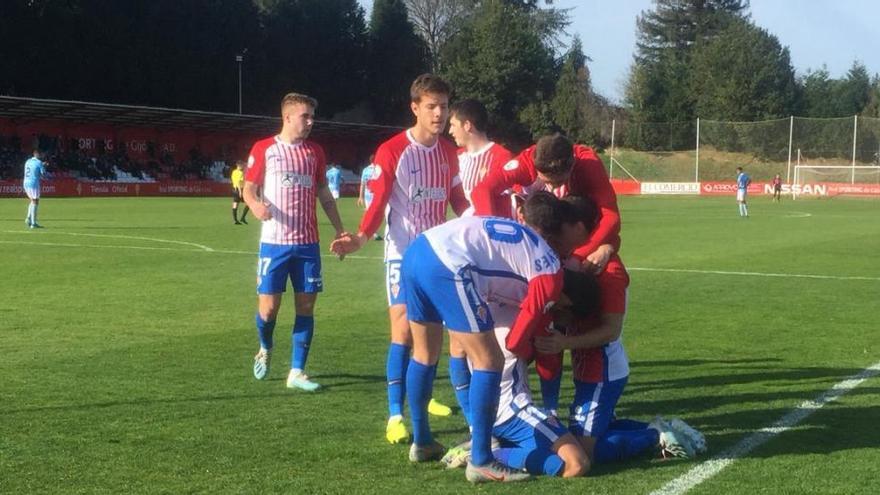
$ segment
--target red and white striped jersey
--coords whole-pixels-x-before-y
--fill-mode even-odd
[[[460,149],[458,154],[460,175],[464,192],[466,197],[470,202],[471,196],[471,192],[483,179],[492,170],[499,169],[512,159],[513,155],[505,148],[493,142],[490,142],[481,149],[474,152],[469,152],[464,149]]]
[[[315,243],[319,242],[316,213],[316,190],[325,184],[326,161],[324,152],[320,145],[309,141],[303,141],[293,144],[284,143],[277,136],[258,141],[252,148],[248,161],[248,168],[245,179],[261,187],[263,200],[268,204],[272,219],[262,222],[261,243],[290,245]]]
[[[385,241],[385,260],[402,259],[403,253],[418,234],[446,221],[447,205],[451,204],[456,213],[460,214],[469,206],[462,190],[455,147],[441,137],[432,147],[426,147],[418,143],[407,129],[380,145],[375,154],[375,173],[369,184],[374,193],[374,199],[365,213],[359,230],[369,236],[373,235],[382,223],[383,215],[386,222]]]

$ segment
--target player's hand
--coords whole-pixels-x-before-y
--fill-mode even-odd
[[[359,197],[357,201],[357,205],[361,207],[364,207],[365,203],[363,198]]]
[[[566,337],[560,333],[554,332],[547,336],[536,337],[534,347],[539,353],[546,354],[555,354],[564,350],[565,348]]]
[[[350,240],[354,235],[349,232],[345,231],[337,232],[337,233],[333,242],[337,240]],[[341,262],[345,257],[345,253],[335,253],[337,257]],[[332,250],[333,243],[331,243],[331,252]]]
[[[614,248],[608,244],[603,244],[592,253],[585,258],[582,264],[583,271],[592,273],[598,275],[604,270],[610,258],[614,253]]]
[[[341,257],[355,252],[361,248],[366,241],[366,237],[362,232],[356,235],[348,234],[345,236],[337,238],[331,243],[330,248],[331,252]]]
[[[262,221],[266,221],[271,219],[272,215],[268,205],[262,203],[258,203],[250,209],[254,216]]]

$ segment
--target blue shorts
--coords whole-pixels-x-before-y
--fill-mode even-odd
[[[601,437],[608,430],[608,426],[614,418],[616,406],[628,380],[628,376],[618,380],[596,383],[588,383],[575,380],[575,396],[570,408],[569,429],[576,436]]]
[[[277,294],[285,292],[288,277],[296,293],[317,293],[322,291],[321,262],[319,243],[295,245],[284,245],[261,243],[258,261],[257,284],[257,294]]]
[[[388,302],[389,306],[402,304],[406,304],[405,287],[401,274],[401,268],[402,260],[397,259],[386,261],[386,291],[388,298]]]
[[[424,236],[420,236],[407,248],[401,267],[402,283],[405,287],[407,318],[412,321],[427,322],[442,322],[450,331],[469,332],[481,332],[494,330],[494,322],[486,302],[476,290],[473,278],[475,274],[469,269],[464,269],[455,274],[441,262]]]
[[[557,419],[546,415],[531,404],[521,408],[512,403],[511,407],[517,412],[515,416],[501,424],[494,427],[492,435],[498,439],[502,448],[518,448],[528,452],[523,460],[524,464],[528,467],[534,467],[529,472],[535,471],[539,472],[539,466],[543,466],[546,460],[555,454],[552,448],[557,441],[569,432],[561,425]]]

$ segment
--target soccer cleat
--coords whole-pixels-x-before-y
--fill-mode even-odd
[[[396,444],[405,443],[409,441],[410,435],[403,421],[403,417],[398,415],[389,418],[386,428],[386,438],[389,443]]]
[[[247,225],[248,223],[245,218],[241,218],[240,221],[241,224],[243,224]]]
[[[286,387],[289,388],[294,388],[309,392],[317,391],[320,387],[318,383],[311,381],[307,375],[301,371],[297,372],[291,370],[288,376]]]
[[[271,350],[263,349],[261,348],[254,358],[253,372],[254,376],[257,380],[264,380],[268,375],[270,366]]]
[[[435,416],[445,417],[452,415],[452,409],[448,406],[447,406],[432,398],[428,405],[428,413]]]
[[[428,445],[420,446],[414,443],[412,443],[409,452],[409,460],[414,463],[440,460],[446,452],[446,448],[438,442],[435,441]]]
[[[40,229],[44,228],[43,226],[34,222],[34,223],[31,224],[31,228],[35,228]]]
[[[682,439],[685,439],[691,446],[695,454],[704,454],[707,450],[707,443],[703,434],[679,418],[673,418],[668,421],[670,428],[676,431]]]
[[[468,462],[465,474],[467,480],[473,483],[494,482],[516,482],[529,480],[533,477],[527,473],[515,470],[495,460],[483,466],[476,466]]]
[[[649,427],[659,431],[659,439],[660,453],[664,460],[671,457],[686,458],[691,458],[695,456],[695,452],[693,448],[684,436],[677,432],[670,426],[668,421],[659,416],[650,423]]]
[[[472,443],[469,438],[467,441],[463,442],[448,450],[440,461],[445,465],[447,469],[454,469],[467,466],[470,461],[471,455],[471,449]]]
[[[237,225],[241,225],[241,222],[237,221],[235,221],[234,224]]]

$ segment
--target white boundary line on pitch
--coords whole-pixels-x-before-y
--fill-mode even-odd
[[[880,374],[880,361],[858,373],[836,384],[813,400],[809,400],[802,403],[771,425],[758,430],[745,438],[732,447],[691,469],[687,472],[667,483],[658,490],[653,491],[650,495],[681,495],[698,485],[713,477],[738,459],[764,444],[776,436],[789,430],[821,408],[826,404],[835,400],[854,389],[867,380]]]
[[[121,245],[85,244],[21,241],[0,241],[0,244],[14,244],[71,247],[128,249],[143,250],[156,250],[190,252],[208,252],[222,254],[239,254],[257,256],[257,251],[228,250],[212,248],[205,245],[189,242],[147,237],[103,234],[92,234],[65,232],[42,232],[38,234],[31,231],[7,231],[2,232],[7,233],[27,235],[67,235],[142,240],[155,242],[177,244],[195,247],[199,249],[183,249],[179,248]],[[628,271],[660,272],[739,276],[751,276],[775,278],[796,278],[826,280],[859,281],[880,281],[880,277],[852,276],[753,272],[687,269],[679,268],[662,268],[628,267]],[[376,256],[346,255],[347,259],[372,260],[384,260],[384,257]],[[322,254],[326,258],[335,258],[330,254]]]

